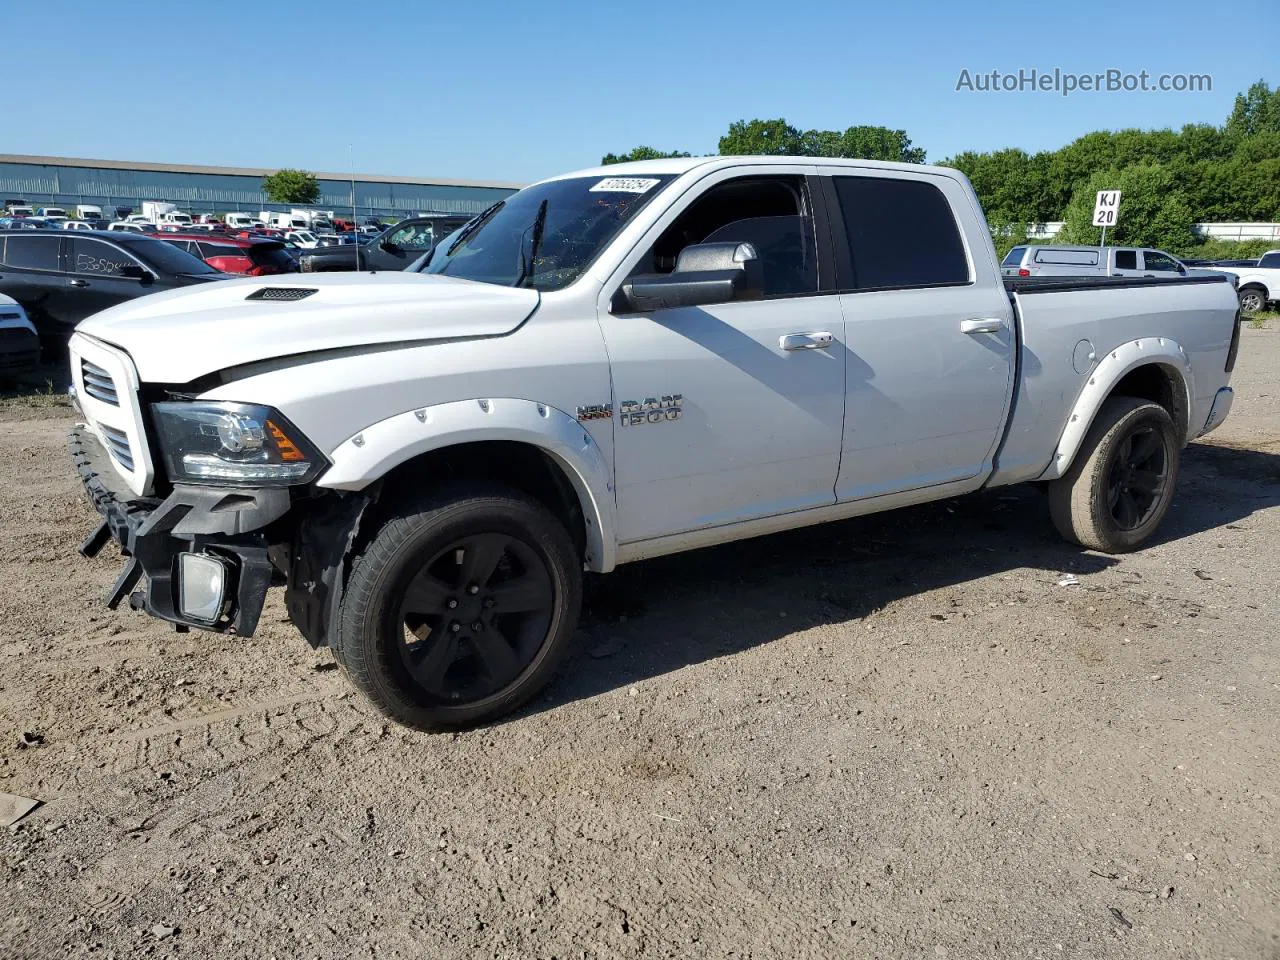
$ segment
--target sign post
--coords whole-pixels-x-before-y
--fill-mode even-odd
[[[1118,216],[1118,210],[1122,192],[1118,190],[1102,190],[1097,192],[1092,224],[1102,228],[1100,246],[1105,246],[1105,237],[1108,226],[1115,226]]]

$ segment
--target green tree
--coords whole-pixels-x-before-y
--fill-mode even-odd
[[[1057,239],[1063,242],[1097,244],[1100,238],[1100,229],[1091,223],[1097,190],[1116,189],[1123,191],[1117,225],[1108,229],[1107,240],[1109,244],[1159,247],[1177,255],[1199,243],[1192,228],[1195,218],[1185,196],[1175,188],[1173,176],[1168,169],[1157,164],[1144,164],[1098,172],[1077,188],[1067,207],[1064,226]]]
[[[924,163],[926,150],[911,146],[911,141],[904,130],[894,130],[880,126],[861,125],[849,127],[844,132],[812,130],[805,132],[799,136],[800,152],[805,156],[871,159],[900,162]]]
[[[782,118],[770,120],[737,121],[731,124],[727,134],[720,138],[718,147],[720,155],[747,155],[798,156],[803,154],[800,132]]]
[[[1238,138],[1265,133],[1280,133],[1280,87],[1274,90],[1262,79],[1250,86],[1246,92],[1236,96],[1232,112],[1225,125],[1225,131],[1228,136]]]
[[[262,187],[269,200],[276,203],[290,203],[311,204],[318,201],[320,194],[319,182],[312,173],[298,169],[284,168],[264,178]]]
[[[601,160],[601,165],[609,165],[633,161],[659,159],[691,157],[691,154],[685,151],[679,151],[663,152],[651,147],[642,145],[632,148],[629,152],[621,154],[608,153]]]

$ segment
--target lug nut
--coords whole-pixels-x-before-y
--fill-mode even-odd
[[[472,624],[471,629],[475,632],[482,632],[484,629],[484,625],[481,621],[477,621]]]
[[[488,597],[483,600],[483,607],[486,609],[491,609],[495,606],[495,602],[493,598]]]
[[[479,593],[479,586],[475,584],[471,584],[467,589],[467,593],[474,596]]]
[[[449,598],[446,603],[446,607],[451,610],[457,608],[459,604],[458,600],[454,598]]]
[[[461,623],[455,621],[450,624],[450,631],[454,633],[459,633],[461,630]]]

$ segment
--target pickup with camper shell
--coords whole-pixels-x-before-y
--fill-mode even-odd
[[[310,274],[229,280],[127,301],[84,320],[70,340],[71,379],[82,422],[71,434],[72,461],[102,522],[81,547],[90,556],[115,540],[126,560],[108,598],[186,628],[252,636],[270,586],[283,583],[287,613],[310,644],[329,646],[355,686],[392,719],[426,729],[474,724],[514,710],[550,680],[574,637],[584,573],[713,544],[1031,481],[1045,486],[1052,522],[1068,542],[1111,553],[1138,549],[1152,537],[1172,504],[1181,449],[1228,417],[1240,333],[1235,289],[1224,277],[1004,278],[971,184],[956,169],[870,161],[776,157],[708,157],[649,161],[585,170],[536,183],[498,202],[432,247],[412,272]]]

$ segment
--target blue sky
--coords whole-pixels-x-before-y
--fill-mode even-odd
[[[710,154],[732,120],[781,116],[802,129],[874,124],[903,129],[935,161],[965,149],[1055,148],[1093,129],[1222,122],[1236,94],[1261,77],[1276,86],[1274,38],[1280,34],[1280,2],[1237,0],[1226,7],[1175,0],[1138,4],[908,2],[628,2],[464,3],[307,0],[210,3],[72,0],[59,3],[0,0],[5,46],[33,54],[29,83],[10,64],[10,91],[0,117],[0,152],[345,171],[351,143],[358,172],[523,181],[597,163],[602,154],[640,144]],[[979,93],[954,90],[962,68],[974,73],[1056,68],[1080,74],[1104,71],[1211,74],[1212,93]]]

